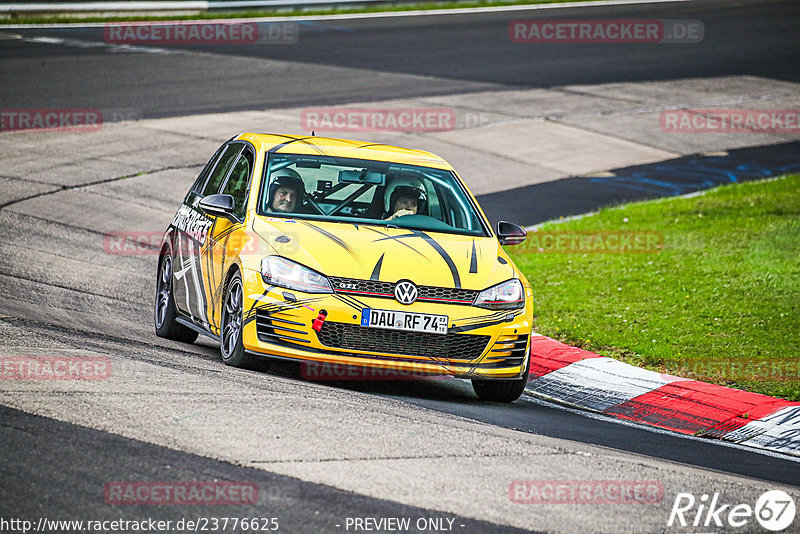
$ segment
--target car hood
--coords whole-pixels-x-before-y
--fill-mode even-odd
[[[256,216],[252,229],[279,255],[295,261],[329,276],[394,282],[406,278],[418,285],[424,285],[481,290],[516,276],[513,265],[494,237],[477,237],[401,228],[386,228],[382,226]]]

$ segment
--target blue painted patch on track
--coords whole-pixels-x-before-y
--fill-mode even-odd
[[[719,155],[691,155],[655,163],[628,167],[610,171],[613,176],[603,177],[571,177],[545,183],[479,196],[478,200],[493,224],[500,219],[510,220],[519,224],[529,225],[560,217],[590,212],[603,207],[634,201],[682,195],[723,185],[800,172],[800,141],[779,144],[730,150]]]

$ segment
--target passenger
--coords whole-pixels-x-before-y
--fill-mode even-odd
[[[397,178],[390,183],[387,187],[384,195],[385,213],[384,219],[389,220],[406,215],[412,215],[424,212],[427,196],[421,180],[414,178]]]
[[[305,189],[305,185],[299,173],[291,169],[285,168],[274,173],[272,182],[269,187],[269,193],[270,203],[268,207],[269,211],[289,213],[290,212],[296,212],[302,208],[304,199],[306,194]]]

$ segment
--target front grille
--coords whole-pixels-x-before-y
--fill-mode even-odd
[[[361,325],[325,321],[318,335],[320,342],[327,346],[343,349],[447,359],[471,361],[480,357],[490,340],[490,336],[452,333],[444,334],[434,334],[362,327]]]
[[[351,294],[395,299],[394,294],[395,283],[389,282],[356,279],[337,277],[329,277],[335,293]],[[439,302],[466,305],[471,305],[480,291],[474,290],[428,286],[417,286],[418,292],[417,301]]]

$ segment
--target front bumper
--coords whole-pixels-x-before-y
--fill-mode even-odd
[[[362,327],[360,321],[362,308],[400,309],[396,302],[388,299],[342,294],[307,294],[275,287],[265,287],[258,271],[245,270],[243,345],[248,352],[259,355],[324,364],[374,368],[395,371],[398,375],[450,375],[464,378],[509,379],[522,377],[530,348],[532,305],[529,297],[523,309],[492,311],[466,305],[419,302],[401,308],[405,311],[447,315],[449,320],[448,334],[431,334]],[[311,327],[323,310],[326,315],[319,332]]]

